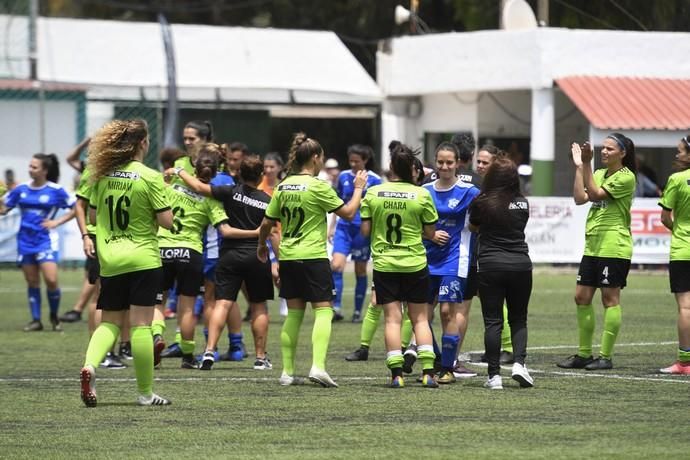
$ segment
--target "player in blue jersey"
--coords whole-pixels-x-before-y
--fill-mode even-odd
[[[351,220],[337,219],[333,214],[329,232],[329,238],[333,245],[333,252],[331,264],[335,288],[334,309],[333,321],[338,321],[343,319],[341,303],[343,287],[343,273],[349,254],[354,262],[356,279],[354,312],[352,318],[352,322],[360,322],[362,309],[368,287],[367,270],[367,264],[370,257],[370,239],[361,235],[360,230],[361,222],[359,210]],[[338,177],[336,188],[337,194],[343,201],[348,202],[354,191],[354,179],[358,171],[367,170],[368,174],[367,184],[363,192],[363,198],[367,188],[381,183],[381,177],[370,170],[373,163],[373,151],[371,147],[358,144],[348,147],[348,159],[351,169],[342,171]]]
[[[73,218],[75,201],[61,186],[56,183],[59,179],[59,163],[56,154],[34,154],[29,166],[29,175],[32,180],[15,187],[6,197],[3,209],[0,209],[1,215],[18,206],[21,213],[21,222],[17,237],[18,265],[22,268],[28,287],[27,296],[32,319],[24,328],[25,332],[42,330],[40,279],[42,274],[46,286],[50,312],[50,320],[54,331],[61,330],[58,314],[61,295],[58,283],[59,242],[56,228]],[[56,218],[57,213],[62,207],[70,210]]]
[[[467,278],[470,263],[473,237],[467,227],[468,209],[470,204],[479,193],[479,189],[457,178],[460,156],[457,148],[453,143],[443,142],[436,149],[436,171],[439,178],[424,186],[430,193],[439,216],[433,240],[425,240],[430,279],[428,302],[432,309],[439,302],[443,331],[441,353],[441,370],[438,383],[455,383],[453,369],[460,339],[459,326],[456,321],[456,309],[463,300],[463,293]]]

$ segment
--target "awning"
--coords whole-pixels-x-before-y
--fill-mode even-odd
[[[673,131],[690,129],[690,79],[677,79],[579,76],[556,79],[557,84],[583,114],[594,128],[605,130],[640,130]]]

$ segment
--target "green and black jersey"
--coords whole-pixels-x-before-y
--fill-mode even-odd
[[[686,261],[690,260],[690,169],[672,174],[669,178],[659,203],[661,207],[673,213],[673,225],[670,254],[670,261]]]
[[[82,172],[76,193],[77,197],[88,202],[90,201],[91,197],[92,189],[92,185],[90,180],[90,173],[88,167]],[[87,212],[85,217],[86,223],[86,230],[89,235],[96,235],[96,225],[92,223],[90,217],[89,212]]]

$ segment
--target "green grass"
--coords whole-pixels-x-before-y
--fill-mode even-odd
[[[388,389],[381,327],[377,333],[368,362],[347,363],[342,358],[359,344],[359,326],[348,322],[334,325],[327,369],[340,385],[337,390],[308,386],[283,388],[277,384],[281,366],[279,343],[280,319],[273,304],[269,348],[275,367],[272,371],[253,371],[251,359],[240,363],[220,363],[209,373],[177,369],[179,360],[165,360],[163,369],[156,372],[155,391],[172,399],[173,406],[162,408],[135,407],[134,369],[98,371],[99,407],[84,409],[79,397],[78,375],[88,340],[85,322],[65,325],[65,332],[22,333],[21,328],[28,320],[24,283],[18,271],[0,271],[0,442],[2,458],[268,458],[407,458],[411,457],[532,458],[609,458],[686,457],[690,443],[687,436],[690,378],[666,377],[655,372],[675,359],[676,307],[665,275],[632,274],[622,296],[623,325],[614,357],[615,369],[610,373],[562,372],[553,363],[575,351],[576,335],[573,301],[574,274],[542,270],[536,272],[529,318],[529,347],[528,364],[536,380],[534,389],[519,389],[504,370],[504,392],[484,390],[485,368],[479,368],[481,376],[435,390],[421,389],[410,377],[404,390]],[[76,297],[83,273],[79,270],[63,270],[60,275],[64,294],[62,312],[70,308]],[[303,326],[298,355],[298,374],[309,372],[312,315],[308,313]],[[483,349],[480,305],[475,299],[465,351]],[[351,313],[352,275],[346,277],[346,313]],[[598,307],[596,338],[600,336],[602,317]],[[174,323],[168,322],[167,340],[174,338]],[[251,333],[245,324],[245,343],[252,348]]]

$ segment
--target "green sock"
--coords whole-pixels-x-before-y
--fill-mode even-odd
[[[180,347],[183,354],[193,354],[195,350],[195,341],[193,340],[187,340],[181,339],[180,343]]]
[[[293,309],[288,309],[288,313],[283,325],[281,332],[281,347],[283,362],[283,371],[290,376],[294,376],[294,361],[300,328],[305,314],[305,310]]]
[[[332,325],[332,320],[334,313],[333,309],[329,307],[327,308],[318,308],[314,309],[314,314],[315,318],[312,333],[313,365],[319,369],[325,370],[326,358],[330,340]]]
[[[403,349],[408,347],[410,343],[412,336],[413,332],[413,328],[411,320],[410,320],[406,310],[403,312],[403,317],[401,329],[401,345]]]
[[[603,358],[611,359],[613,349],[621,324],[622,311],[620,305],[605,308],[604,317],[604,329],[602,335],[600,354]]]
[[[690,351],[687,351],[679,348],[678,351],[678,361],[683,362],[685,363],[690,362]]]
[[[389,352],[386,360],[386,364],[389,369],[401,368],[404,362],[404,358],[400,349],[395,351]]]
[[[152,328],[147,326],[131,327],[131,344],[133,360],[138,390],[141,395],[147,396],[152,395],[154,366],[153,365],[153,343]]]
[[[153,320],[151,326],[152,335],[160,335],[162,336],[165,331],[166,327],[165,321],[163,320]]]
[[[430,370],[434,368],[434,361],[436,356],[433,350],[433,345],[418,345],[417,348],[418,359],[422,364],[422,370]]]
[[[180,328],[178,328],[175,335],[175,343],[181,344],[182,340],[181,333],[179,329]]]
[[[371,304],[369,305],[362,323],[361,334],[361,338],[360,342],[362,346],[369,347],[378,327],[379,322],[382,312],[382,308]]]
[[[578,356],[585,358],[592,356],[592,345],[595,322],[594,311],[593,307],[590,303],[589,305],[577,305],[577,319],[579,335],[579,343]]]
[[[85,360],[85,366],[89,365],[96,369],[103,360],[106,354],[111,350],[117,339],[121,329],[113,323],[101,322],[92,335],[88,345]]]
[[[508,313],[507,306],[508,305],[504,304],[503,309],[503,313],[504,319],[503,324],[503,328],[501,336],[501,349],[512,353],[513,351],[511,336],[511,331],[510,326],[508,320]]]

